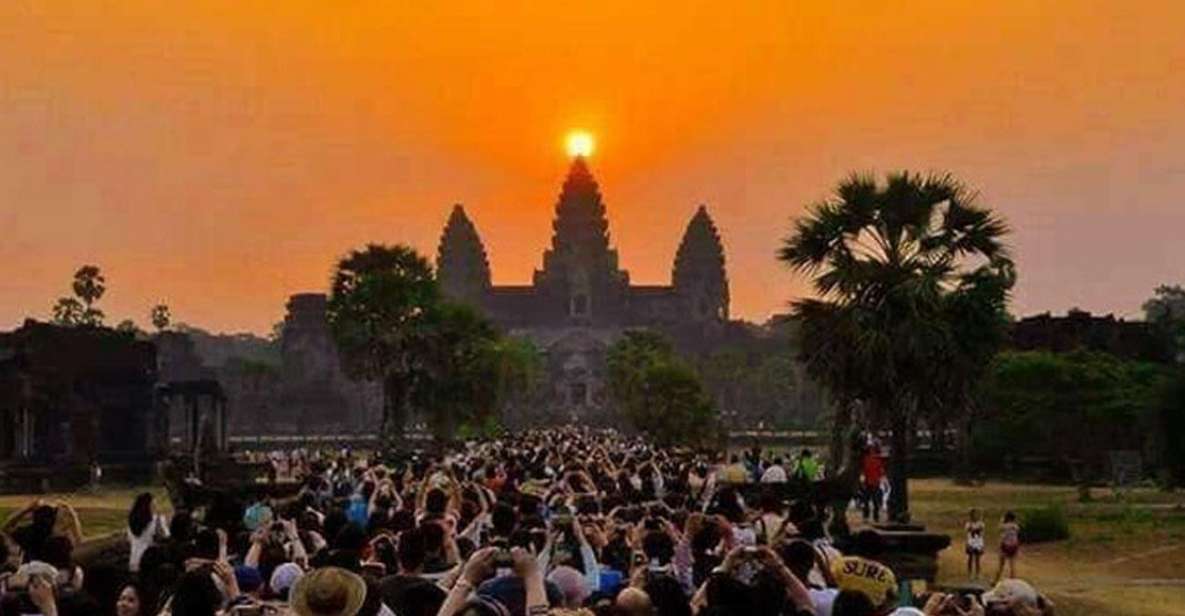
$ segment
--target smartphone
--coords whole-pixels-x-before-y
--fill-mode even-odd
[[[495,554],[494,561],[495,573],[496,577],[505,577],[513,574],[513,558],[509,549],[505,548],[499,548]]]

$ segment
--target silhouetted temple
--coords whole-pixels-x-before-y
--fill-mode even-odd
[[[544,406],[571,416],[589,416],[604,408],[604,353],[625,328],[657,328],[676,338],[692,337],[700,339],[720,334],[729,317],[729,294],[723,247],[718,232],[705,207],[700,207],[690,219],[673,262],[670,285],[632,285],[628,272],[620,268],[617,252],[612,248],[604,204],[597,184],[583,158],[574,158],[556,204],[551,245],[542,255],[542,268],[535,271],[531,285],[513,286],[492,285],[488,257],[477,229],[460,204],[454,207],[442,234],[437,257],[438,276],[446,296],[478,307],[509,334],[529,338],[543,351],[548,363],[550,392]]]
[[[0,489],[28,490],[46,486],[71,487],[86,482],[90,463],[99,463],[117,477],[120,467],[149,468],[148,461],[164,450],[167,424],[156,390],[158,380],[156,347],[125,333],[103,328],[82,327],[66,328],[30,320],[13,332],[0,332]]]

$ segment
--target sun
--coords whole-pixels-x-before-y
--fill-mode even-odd
[[[574,131],[569,133],[566,139],[566,145],[568,154],[573,157],[587,157],[591,155],[595,148],[595,142],[594,138],[590,133],[583,131]]]

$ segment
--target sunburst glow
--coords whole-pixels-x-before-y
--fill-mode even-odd
[[[582,131],[575,131],[568,134],[566,141],[568,154],[573,157],[587,157],[591,155],[595,148],[595,142],[594,138],[590,133]]]

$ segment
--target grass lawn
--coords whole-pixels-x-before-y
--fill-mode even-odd
[[[58,493],[32,496],[14,496],[0,495],[0,521],[7,519],[12,512],[23,507],[33,498],[39,498],[50,503],[58,501],[65,501],[75,508],[79,515],[82,523],[84,536],[89,537],[99,536],[123,529],[126,525],[127,513],[136,496],[146,490],[154,493],[159,507],[168,510],[168,501],[163,487],[115,487],[95,493],[79,492],[67,494]]]
[[[1079,504],[1075,487],[992,483],[979,487],[959,487],[948,480],[936,479],[910,482],[913,516],[930,529],[952,535],[952,546],[941,555],[939,583],[966,582],[963,525],[970,507],[980,507],[987,525],[987,552],[982,559],[984,571],[993,577],[997,568],[998,523],[1005,510],[1057,505],[1064,508],[1070,523],[1071,538],[1064,541],[1022,546],[1017,571],[1018,576],[1029,581],[1056,602],[1058,616],[1185,615],[1185,495],[1140,488],[1127,493],[1122,501],[1112,497],[1109,490],[1096,490],[1094,502]]]
[[[1096,490],[1095,502],[1079,504],[1075,487],[992,483],[979,487],[958,486],[947,480],[929,479],[911,482],[914,517],[930,529],[952,535],[952,546],[941,554],[939,583],[952,584],[966,582],[962,525],[971,506],[981,508],[988,526],[987,551],[982,562],[987,576],[995,575],[998,521],[1005,510],[1060,504],[1066,511],[1071,526],[1071,538],[1060,542],[1022,546],[1017,575],[1032,582],[1056,602],[1058,616],[1185,616],[1185,505],[1185,493],[1170,494],[1150,489],[1132,490],[1123,501],[1113,499],[1105,490]],[[95,536],[123,529],[131,501],[144,488],[112,488],[97,494],[46,495],[47,500],[67,499],[80,512],[86,536]],[[27,503],[29,497],[0,495],[0,519]],[[151,488],[163,504],[167,504],[161,488]]]

